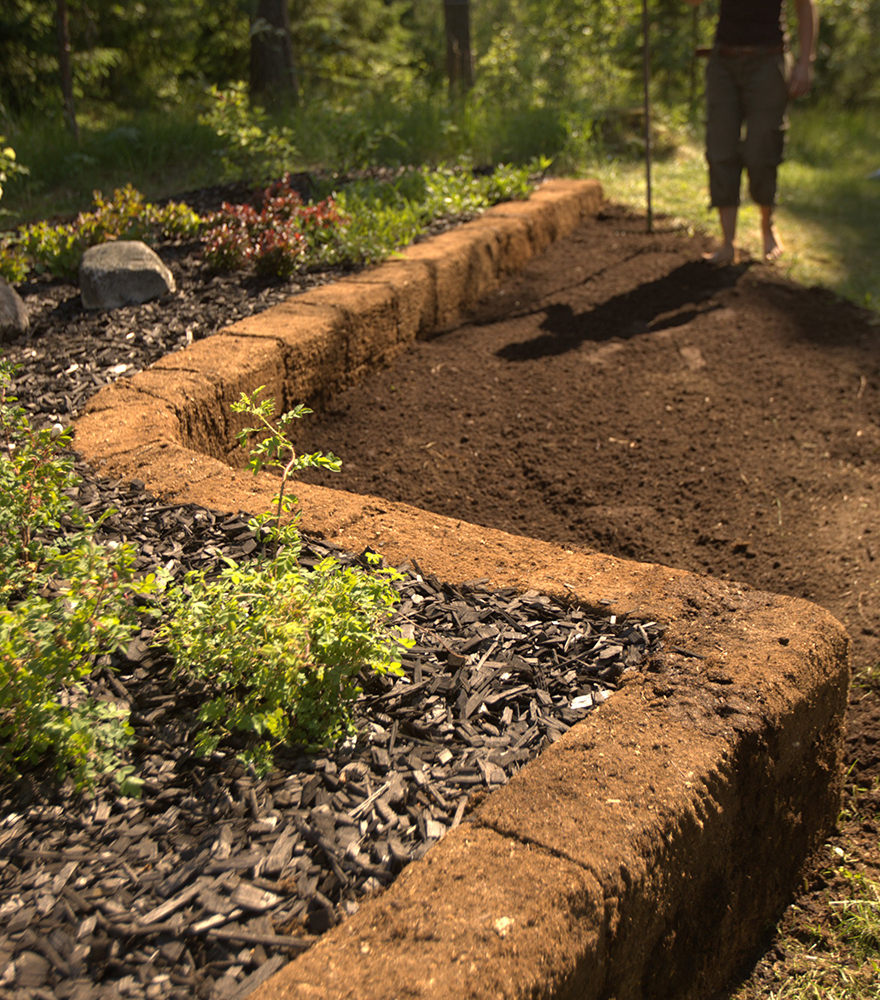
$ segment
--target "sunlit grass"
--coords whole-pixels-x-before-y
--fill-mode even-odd
[[[868,176],[880,167],[880,109],[843,110],[820,108],[798,109],[793,113],[788,158],[780,170],[778,224],[787,252],[778,266],[783,274],[803,284],[825,286],[862,304],[880,307],[880,180]],[[688,137],[671,157],[655,162],[652,173],[653,208],[660,228],[684,222],[713,234],[720,232],[713,212],[708,209],[706,171],[701,143]],[[603,159],[584,163],[581,172],[599,178],[609,198],[644,210],[647,201],[644,164]],[[758,211],[745,200],[739,217],[738,242],[747,252],[759,258],[761,249]]]
[[[832,902],[839,924],[839,933],[856,950],[860,957],[872,962],[876,972],[880,974],[880,901],[880,884],[867,878],[862,874],[844,870],[843,873],[852,886],[852,898]]]
[[[171,115],[154,112],[123,115],[104,110],[101,115],[81,114],[79,145],[59,122],[33,120],[19,126],[9,138],[14,144],[19,162],[29,169],[30,175],[9,184],[0,209],[0,229],[10,228],[22,222],[83,211],[91,205],[93,191],[97,189],[109,195],[114,188],[130,183],[151,199],[173,195],[215,182],[221,168],[218,152],[220,143],[210,130],[199,125],[194,114],[178,111]]]
[[[852,682],[864,688],[869,688],[880,689],[880,663],[871,663],[854,673]]]
[[[810,108],[793,118],[791,158],[782,175],[781,191],[784,210],[779,216],[797,236],[791,275],[805,283],[824,284],[859,302],[880,308],[880,180],[869,176],[880,168],[880,109],[842,110],[829,108]]]
[[[799,957],[804,966],[803,970],[791,975],[787,974],[784,980],[759,994],[737,994],[736,1000],[746,1000],[746,997],[760,996],[761,1000],[876,1000],[880,995],[880,988],[876,981],[878,970],[870,968],[851,970],[833,960],[825,960],[804,950]]]
[[[845,864],[836,869],[838,875],[843,877],[848,890],[842,898],[829,900],[821,925],[815,923],[815,910],[808,916],[793,906],[792,930],[777,941],[777,948],[785,952],[785,963],[777,968],[763,963],[762,974],[753,977],[731,995],[730,1000],[880,1000],[880,885]],[[839,847],[834,852],[838,861],[842,860]]]
[[[490,108],[476,101],[457,114],[438,96],[420,92],[407,101],[378,100],[344,108],[320,101],[296,110],[290,121],[302,160],[290,168],[342,170],[379,163],[434,163],[466,159],[473,163],[524,162],[539,154],[557,158],[556,172],[597,177],[610,199],[646,210],[645,167],[632,136],[616,135],[618,154],[596,146],[599,132],[586,104],[552,108]],[[880,107],[854,109],[797,106],[793,111],[788,156],[780,171],[778,225],[787,251],[778,266],[781,273],[803,284],[825,286],[862,304],[880,306],[880,179],[868,179],[880,166]],[[19,222],[88,208],[95,187],[106,192],[130,182],[152,200],[218,181],[222,172],[218,138],[198,121],[197,106],[167,114],[83,115],[81,145],[77,148],[58,123],[34,122],[21,126],[12,137],[20,162],[31,168],[31,180],[9,182],[0,214],[0,230]],[[657,228],[699,229],[718,236],[718,223],[709,207],[701,128],[689,124],[684,113],[662,109],[656,117],[664,143],[653,163],[653,207]],[[740,212],[738,242],[755,259],[761,254],[758,211],[746,198]]]

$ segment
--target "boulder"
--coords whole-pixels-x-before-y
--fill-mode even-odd
[[[140,241],[110,241],[90,248],[84,254],[78,271],[83,305],[87,309],[109,309],[138,304],[161,297],[174,291],[176,287],[172,273],[153,250]]]
[[[29,327],[29,318],[26,306],[21,298],[12,286],[7,283],[4,279],[0,278],[0,342],[11,341],[27,331]]]

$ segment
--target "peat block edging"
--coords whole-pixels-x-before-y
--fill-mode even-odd
[[[452,584],[485,577],[491,587],[513,586],[568,597],[591,609],[663,620],[668,626],[662,657],[493,794],[395,883],[253,993],[260,1000],[295,998],[578,998],[601,1000],[705,998],[724,983],[787,901],[803,864],[833,826],[839,798],[848,667],[845,631],[827,612],[809,603],[679,571],[518,537],[382,500],[298,484],[304,529],[357,552],[369,545],[397,564],[415,557],[423,569]],[[527,203],[499,206],[476,222],[409,249],[405,258],[303,295],[239,323],[98,394],[77,426],[76,447],[101,472],[140,480],[161,496],[231,511],[268,509],[277,481],[229,467],[237,428],[228,404],[261,384],[285,406],[352,383],[420,338],[456,324],[485,292],[599,207],[601,192],[596,183],[556,181],[543,186]]]

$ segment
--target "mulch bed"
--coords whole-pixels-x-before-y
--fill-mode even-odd
[[[594,617],[535,593],[489,592],[479,580],[458,591],[422,573],[415,561],[403,568],[397,623],[416,643],[404,656],[405,678],[370,678],[357,708],[358,737],[318,756],[291,749],[276,756],[276,769],[263,779],[239,764],[231,747],[208,758],[193,757],[190,741],[204,690],[173,677],[173,662],[152,645],[148,626],[121,656],[95,673],[92,693],[129,706],[137,740],[132,757],[145,788],[141,799],[119,798],[106,788],[88,799],[33,775],[0,791],[0,989],[20,998],[171,997],[241,998],[393,878],[465,818],[472,806],[607,697],[633,670],[647,665],[662,630],[657,623]],[[40,278],[20,289],[31,313],[31,338],[4,350],[5,357],[22,365],[13,390],[36,424],[70,421],[99,387],[143,368],[163,355],[333,275],[315,275],[276,285],[249,278],[210,275],[199,266],[196,246],[167,246],[159,250],[176,275],[179,290],[170,300],[103,313],[84,313],[76,287]],[[219,553],[242,559],[258,547],[244,514],[165,505],[136,483],[102,481],[80,462],[79,503],[92,516],[115,507],[100,536],[137,545],[142,569],[164,564],[175,576],[216,564]],[[330,554],[349,565],[359,558],[309,539],[302,559],[308,566]]]
[[[78,285],[43,274],[34,274],[16,288],[27,306],[30,322],[29,336],[16,343],[0,344],[0,356],[23,366],[13,388],[38,426],[57,421],[66,422],[79,415],[88,399],[102,386],[145,369],[160,358],[303,291],[334,281],[358,268],[344,267],[296,274],[289,279],[266,279],[249,272],[217,273],[202,263],[200,241],[165,241],[154,248],[175,276],[176,292],[163,300],[114,310],[89,312],[83,309]],[[203,216],[219,210],[223,202],[244,203],[256,194],[248,185],[237,183],[192,191],[178,197]],[[470,215],[452,215],[435,220],[417,242],[469,220]],[[322,179],[296,174],[291,183],[305,198],[314,193],[313,186]]]

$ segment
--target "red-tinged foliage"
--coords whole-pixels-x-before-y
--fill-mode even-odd
[[[257,239],[254,255],[256,273],[266,276],[289,277],[296,271],[298,259],[306,249],[306,239],[292,227],[264,230]]]
[[[253,266],[257,273],[267,276],[288,278],[298,269],[308,266],[309,249],[325,243],[347,222],[330,198],[316,204],[304,204],[298,193],[290,187],[288,175],[284,179],[266,188],[262,193],[259,210],[250,204],[223,204],[221,211],[209,217],[205,241],[204,260],[219,270],[235,270]]]

